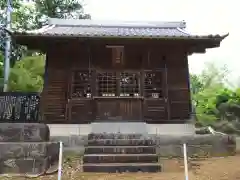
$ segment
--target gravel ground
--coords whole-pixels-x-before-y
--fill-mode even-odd
[[[65,160],[62,180],[118,180],[116,179],[123,180],[143,180],[147,179],[158,180],[184,180],[184,174],[183,170],[181,171],[173,172],[151,173],[134,173],[112,174],[108,174],[86,173],[81,173],[81,167],[79,164],[79,159],[71,157],[66,159]],[[189,175],[190,180],[240,180],[240,172],[239,168],[240,160],[240,155],[236,156],[221,158],[212,158],[207,160],[201,161],[197,161],[198,167],[194,170],[190,170]],[[33,179],[40,180],[57,180],[57,173],[52,175],[44,176]],[[0,180],[6,180],[10,179],[17,180],[23,180],[28,178],[8,178],[2,177]]]

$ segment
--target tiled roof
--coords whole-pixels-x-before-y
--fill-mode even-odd
[[[32,31],[22,32],[11,32],[14,34],[20,34],[42,36],[59,36],[63,37],[65,36],[70,37],[68,36],[77,37],[106,37],[129,38],[180,38],[214,38],[221,39],[225,37],[219,35],[213,36],[198,36],[192,35],[185,31],[186,25],[185,21],[177,22],[111,22],[107,22],[88,20],[59,19],[54,19],[49,19],[48,25],[40,29]]]
[[[165,29],[159,28],[143,28],[115,27],[75,27],[77,26],[72,27],[68,27],[56,26],[41,33],[41,34],[52,35],[74,36],[93,37],[104,37],[102,36],[111,37],[151,37],[172,36],[188,36],[188,35],[174,28],[163,28]]]

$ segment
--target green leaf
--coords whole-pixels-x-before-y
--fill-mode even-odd
[[[41,92],[43,87],[43,80],[45,61],[45,56],[29,56],[16,63],[14,67],[11,70],[11,72],[9,80],[9,91],[13,91],[32,92]]]

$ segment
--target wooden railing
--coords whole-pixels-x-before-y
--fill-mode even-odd
[[[37,123],[39,120],[39,112],[40,98],[40,94],[38,93],[32,93],[12,92],[0,92],[0,123],[6,122],[17,123],[26,123],[24,122],[31,123]]]

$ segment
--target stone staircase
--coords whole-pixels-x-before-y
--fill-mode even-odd
[[[144,138],[142,134],[88,134],[88,143],[85,149],[85,153],[83,157],[83,171],[86,172],[122,172],[158,172],[162,169],[158,161],[158,157],[156,154],[156,150],[155,145],[153,140]]]

